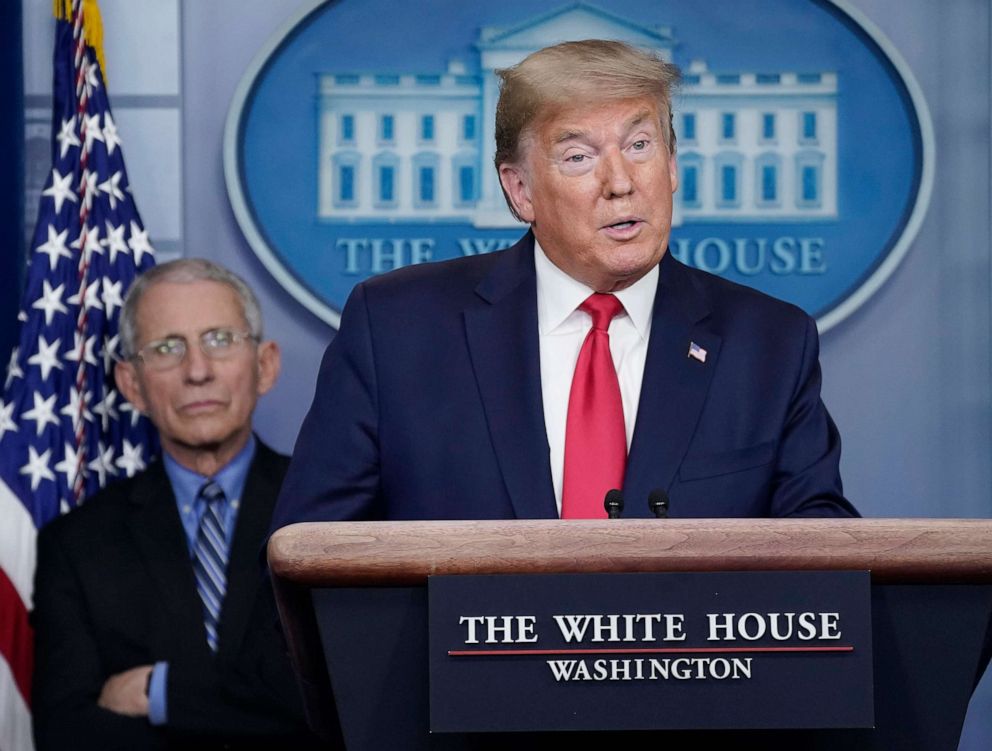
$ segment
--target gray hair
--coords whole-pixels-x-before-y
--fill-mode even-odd
[[[185,284],[201,281],[210,281],[228,285],[235,292],[241,305],[243,316],[251,334],[260,340],[263,334],[261,309],[254,293],[243,279],[231,271],[209,260],[201,258],[183,258],[152,267],[134,279],[126,295],[122,308],[119,327],[121,356],[128,360],[136,354],[138,342],[137,314],[141,299],[151,286],[164,282]]]
[[[518,163],[522,157],[521,148],[541,122],[554,115],[559,108],[580,104],[646,97],[654,98],[658,104],[663,137],[670,152],[674,154],[676,146],[671,103],[672,90],[678,85],[680,74],[678,67],[651,54],[619,41],[593,39],[562,43],[539,50],[512,67],[496,71],[501,83],[495,121],[495,166]],[[517,216],[511,201],[504,191],[510,210]]]

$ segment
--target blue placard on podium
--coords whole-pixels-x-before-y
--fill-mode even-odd
[[[592,730],[870,728],[874,723],[870,577],[868,572],[735,572],[431,577],[428,584],[430,671],[430,730],[441,733]]]

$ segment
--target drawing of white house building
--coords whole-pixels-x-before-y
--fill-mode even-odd
[[[493,161],[495,108],[498,95],[496,70],[514,65],[534,51],[556,42],[592,38],[619,39],[671,61],[676,41],[670,27],[640,25],[581,1],[507,28],[483,28],[478,37],[479,74],[470,73],[464,61],[451,60],[445,72],[390,74],[344,72],[319,74],[319,122],[318,217],[330,222],[468,222],[480,228],[517,226],[505,205]],[[703,60],[695,60],[684,73],[682,86],[674,101],[680,183],[674,206],[673,225],[704,221],[752,222],[827,219],[837,215],[837,76],[830,72],[710,72]]]

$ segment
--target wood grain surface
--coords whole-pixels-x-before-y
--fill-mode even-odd
[[[555,573],[786,570],[871,570],[873,581],[881,583],[992,583],[992,521],[947,519],[684,519],[676,520],[550,520],[386,522],[341,522],[293,524],[274,533],[268,549],[270,568],[279,580],[301,586],[398,586],[423,584],[429,575]]]

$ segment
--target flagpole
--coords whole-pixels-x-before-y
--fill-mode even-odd
[[[76,330],[77,354],[76,392],[78,396],[77,408],[73,417],[76,452],[76,467],[72,491],[76,505],[82,502],[85,493],[86,441],[86,422],[83,418],[88,406],[86,386],[87,380],[85,350],[89,306],[83,303],[79,307]],[[83,32],[83,0],[73,0],[73,28],[75,88],[81,142],[85,143],[89,125],[87,116],[88,92],[85,83],[85,73],[82,63],[85,59],[86,41]],[[84,149],[80,156],[80,169],[82,177],[78,185],[79,205],[79,222],[81,237],[78,265],[78,277],[79,299],[85,302],[88,285],[89,262],[91,251],[86,239],[89,233],[88,218],[93,183],[87,179],[89,151]]]

